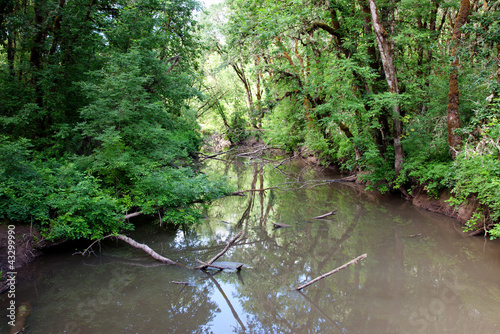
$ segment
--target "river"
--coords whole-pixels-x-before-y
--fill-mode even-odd
[[[18,272],[15,303],[29,305],[31,312],[26,321],[26,333],[292,333],[500,333],[500,242],[465,237],[454,220],[416,208],[404,200],[376,195],[355,184],[335,182],[337,176],[325,169],[311,168],[299,160],[285,162],[278,166],[279,156],[274,163],[257,159],[239,158],[230,163],[208,159],[204,170],[227,176],[238,190],[276,188],[219,199],[203,210],[206,218],[193,228],[174,230],[159,226],[159,221],[136,220],[136,229],[128,235],[174,261],[190,266],[198,266],[197,259],[207,261],[220,252],[231,238],[243,230],[243,236],[219,260],[246,264],[241,271],[202,271],[160,264],[141,251],[119,241],[108,240],[95,247],[95,256],[72,255],[73,249],[45,255]],[[367,258],[311,285],[298,292],[294,288],[342,265],[362,254],[367,254]],[[0,305],[5,312],[8,303],[7,294],[0,295]],[[9,333],[10,328],[3,316],[0,332]],[[337,209],[335,214],[324,219],[312,218]],[[274,223],[290,225],[283,228],[274,228]]]

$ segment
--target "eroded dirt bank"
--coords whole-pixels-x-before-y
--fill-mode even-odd
[[[43,239],[39,231],[34,226],[18,224],[12,225],[5,221],[0,223],[0,271],[2,271],[2,278],[0,281],[0,293],[6,291],[6,274],[9,272],[13,272],[29,263],[42,254],[42,250],[54,244],[48,242]],[[12,247],[9,250],[9,240]],[[12,259],[13,253],[15,258]]]

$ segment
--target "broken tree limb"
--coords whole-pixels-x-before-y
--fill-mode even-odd
[[[162,256],[157,253],[148,246],[144,244],[139,243],[132,239],[123,235],[119,234],[115,236],[116,238],[125,242],[134,247],[142,250],[155,259],[161,262],[172,265],[176,265],[183,266],[178,263]]]
[[[330,212],[323,215],[318,216],[311,219],[321,219],[329,216],[335,214],[335,212],[338,210],[334,210]]]
[[[335,181],[340,182],[353,182],[357,181],[358,176],[356,175],[351,175],[353,176],[349,176],[341,178]]]
[[[220,155],[222,155],[230,152],[236,150],[236,148],[233,148],[225,151],[210,155],[206,156],[204,156],[204,157],[200,159],[200,161],[204,161],[204,160],[216,157]],[[203,154],[202,152],[201,154]]]
[[[129,214],[126,214],[124,217],[124,219],[128,219],[133,217],[141,215],[143,213],[140,211],[132,213]]]
[[[226,268],[219,266],[215,265],[206,263],[198,259],[195,260],[207,268],[209,268],[209,267],[221,270],[223,270]]]
[[[274,228],[282,228],[291,227],[291,225],[289,225],[281,223],[272,223]]]
[[[278,189],[278,187],[276,185],[275,187],[271,187],[259,189],[250,189],[246,190],[238,191],[231,193],[231,195],[236,196],[246,196],[242,193],[249,192],[258,192],[270,190],[274,189]]]
[[[236,236],[231,239],[224,249],[209,261],[205,264],[199,267],[193,268],[196,269],[201,269],[201,270],[205,269],[209,266],[225,253],[231,246],[243,233],[243,231],[240,231]]]
[[[89,251],[95,243],[101,243],[99,242],[106,238],[110,237],[113,235],[109,235],[107,236],[106,236],[102,238],[95,241],[82,252],[78,252],[71,254],[74,255],[78,254],[85,255],[88,251],[90,256],[90,252]]]
[[[364,254],[360,256],[341,266],[337,268],[330,272],[320,276],[304,284],[299,287],[295,288],[295,290],[300,290],[318,281],[335,273],[347,267],[352,264],[357,263],[361,260],[366,258],[368,254]]]

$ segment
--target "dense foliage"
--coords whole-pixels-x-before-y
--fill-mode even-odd
[[[360,171],[363,179],[372,187],[385,191],[399,191],[409,197],[416,185],[424,188],[430,196],[436,196],[447,187],[452,189],[455,205],[477,199],[479,207],[471,223],[475,221],[482,227],[498,223],[500,212],[499,184],[500,180],[500,136],[498,132],[500,80],[500,5],[498,1],[392,0],[322,1],[318,0],[282,1],[227,0],[224,5],[212,6],[203,18],[206,33],[204,42],[212,47],[205,57],[206,91],[218,103],[201,105],[200,109],[208,130],[226,132],[231,141],[231,125],[224,120],[237,114],[245,116],[246,125],[243,129],[259,135],[268,143],[292,151],[305,148],[328,162],[336,162],[348,170]],[[495,237],[500,234],[500,228],[497,224],[491,232]]]
[[[193,14],[199,5],[193,0],[141,0],[137,1],[117,0],[65,1],[41,0],[27,1],[5,0],[0,8],[0,155],[0,217],[15,222],[34,222],[40,224],[49,238],[96,238],[131,227],[122,217],[131,210],[159,214],[161,219],[178,224],[195,221],[196,213],[192,203],[208,201],[227,191],[219,180],[198,173],[189,166],[202,142],[195,117],[187,102],[200,94],[193,88],[200,45],[195,36],[196,29]]]

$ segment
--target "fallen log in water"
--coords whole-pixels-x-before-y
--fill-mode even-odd
[[[289,225],[281,223],[272,223],[275,229],[280,228],[291,227],[291,225]]]
[[[366,258],[368,254],[364,254],[360,256],[337,268],[330,272],[320,276],[304,284],[299,287],[295,288],[295,290],[300,290],[318,281],[335,273],[347,267],[352,264],[357,263],[361,260]]]
[[[139,243],[132,239],[123,235],[118,234],[115,237],[125,242],[134,247],[142,250],[155,259],[161,262],[163,262],[172,265],[180,265],[180,264],[176,262],[164,257],[157,253],[148,246],[144,244]]]
[[[311,219],[321,219],[329,216],[335,214],[335,212],[338,210],[334,210],[330,212],[313,218]]]
[[[224,249],[209,261],[201,266],[193,268],[195,269],[199,269],[203,270],[207,268],[209,266],[225,253],[236,240],[242,235],[243,231],[240,231],[236,236],[231,239]]]

